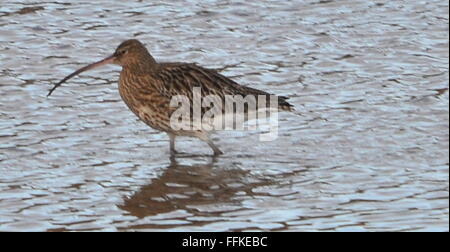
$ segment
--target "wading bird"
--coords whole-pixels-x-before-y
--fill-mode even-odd
[[[142,43],[135,39],[130,39],[120,44],[112,55],[102,60],[84,67],[65,77],[50,90],[47,96],[51,95],[56,88],[69,79],[85,71],[107,64],[116,64],[122,67],[119,80],[119,94],[131,111],[145,123],[154,129],[168,133],[170,140],[170,151],[172,155],[176,154],[175,147],[175,136],[187,136],[196,137],[208,144],[216,155],[223,154],[210,138],[210,132],[201,129],[195,130],[175,130],[170,126],[171,115],[176,108],[171,107],[170,103],[173,96],[182,95],[186,96],[189,100],[193,100],[193,87],[201,87],[201,96],[214,95],[223,99],[227,95],[238,95],[245,96],[250,95],[259,96],[263,95],[269,97],[269,93],[249,87],[242,86],[214,70],[205,68],[191,63],[159,63],[153,58]],[[294,107],[286,101],[286,97],[278,96],[278,109],[291,111]],[[202,109],[202,114],[206,111]]]

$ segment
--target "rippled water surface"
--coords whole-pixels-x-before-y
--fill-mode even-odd
[[[0,2],[0,231],[84,231],[94,230],[117,231],[153,230],[174,231],[318,231],[448,231],[449,215],[449,78],[448,1],[353,1],[348,0],[262,1],[166,1],[7,1]],[[142,40],[157,60],[196,62],[206,67],[217,68],[240,83],[289,97],[297,112],[280,114],[279,138],[274,142],[259,142],[257,132],[221,132],[214,137],[226,155],[216,158],[206,155],[211,150],[196,139],[179,138],[178,148],[191,154],[170,161],[167,136],[148,128],[131,113],[120,99],[117,89],[119,66],[109,66],[83,74],[63,85],[48,99],[45,95],[53,83],[78,68],[111,54],[120,42],[133,37]]]

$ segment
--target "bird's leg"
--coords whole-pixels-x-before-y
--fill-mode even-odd
[[[208,140],[207,142],[209,146],[213,149],[214,152],[214,156],[221,155],[224,153],[211,141],[213,140]]]
[[[203,141],[206,142],[213,151],[215,156],[223,154],[223,153],[212,141],[209,137],[209,135],[205,134],[201,134],[197,136],[199,137],[198,138]]]
[[[175,140],[176,136],[174,134],[168,133],[170,140],[170,151],[171,155],[177,154],[177,151],[175,149]]]

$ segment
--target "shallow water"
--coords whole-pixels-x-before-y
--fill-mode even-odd
[[[6,0],[0,6],[0,231],[76,231],[93,230],[116,231],[151,230],[176,231],[318,231],[448,231],[449,215],[449,152],[448,1],[290,1],[189,1],[153,2],[137,1],[55,1],[43,2]],[[112,66],[85,73],[63,85],[47,100],[46,93],[53,83],[80,67],[110,54],[120,42],[132,37],[142,40],[157,60],[196,62],[206,67],[222,69],[222,73],[243,84],[290,97],[298,111],[280,114],[279,138],[271,142],[259,142],[257,132],[223,132],[216,135],[216,141],[226,154],[217,158],[204,155],[210,151],[206,145],[194,139],[182,138],[177,142],[179,149],[192,153],[170,161],[167,136],[151,129],[136,119],[120,99],[116,88],[120,68]]]

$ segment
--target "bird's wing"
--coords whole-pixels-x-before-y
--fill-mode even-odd
[[[244,98],[248,95],[252,95],[256,98],[261,95],[266,96],[268,106],[270,94],[264,91],[240,85],[231,79],[222,75],[215,70],[204,68],[195,64],[177,63],[163,63],[158,73],[159,77],[164,83],[164,90],[162,90],[167,96],[181,95],[185,95],[191,102],[193,98],[193,87],[201,87],[201,96],[204,97],[210,95],[214,95],[219,97],[223,101],[225,100],[225,96],[230,95],[232,96],[239,95]],[[281,108],[286,109],[283,107],[289,107],[293,106],[286,102],[287,97],[278,97],[278,104]],[[251,103],[251,100],[245,100]],[[254,104],[248,104],[252,106]]]

